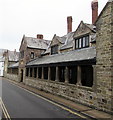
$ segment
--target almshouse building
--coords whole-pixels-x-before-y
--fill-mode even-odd
[[[92,5],[91,3],[92,9],[92,24],[88,24],[81,21],[77,29],[72,33],[72,18],[70,15],[67,19],[67,34],[61,37],[54,35],[51,42],[46,42],[42,40],[39,43],[39,39],[35,41],[33,38],[26,38],[24,35],[20,48],[20,56],[19,63],[17,66],[13,64],[9,69],[17,67],[19,71],[18,75],[18,82],[24,82],[25,84],[50,93],[61,96],[68,99],[93,107],[96,109],[105,110],[103,111],[113,112],[113,93],[112,95],[113,89],[113,50],[113,0],[109,0],[102,11],[98,17],[98,0],[93,0]]]

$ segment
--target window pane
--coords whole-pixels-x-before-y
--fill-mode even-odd
[[[79,40],[79,48],[81,48],[81,37]]]
[[[76,48],[78,48],[78,38],[76,41]]]
[[[51,49],[51,54],[57,54],[58,52],[58,45],[54,45],[56,46],[52,46]]]
[[[86,39],[86,46],[89,46],[89,36],[87,36]]]
[[[83,37],[83,47],[85,47],[85,37]]]
[[[34,54],[35,53],[31,52],[31,59],[34,59]]]

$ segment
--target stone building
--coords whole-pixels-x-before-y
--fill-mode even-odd
[[[10,74],[13,74],[14,77],[13,77],[9,75],[10,77],[8,78],[15,79],[20,82],[23,82],[25,75],[25,67],[27,63],[28,62],[32,60],[41,56],[41,53],[45,51],[50,43],[50,41],[46,40],[43,39],[43,35],[39,34],[38,33],[37,38],[27,37],[24,35],[22,39],[19,51],[20,51],[19,56],[19,61],[17,63],[9,65],[8,70],[13,73]],[[15,73],[13,72],[14,70],[15,72]]]
[[[12,51],[8,50],[4,53],[5,60],[4,65],[4,76],[8,78],[12,78],[14,81],[15,79],[15,75],[18,75],[18,66],[13,68],[9,68],[13,66],[13,64],[18,64],[19,58],[19,52],[16,52],[16,50]],[[9,76],[9,74],[10,74],[10,75]],[[11,74],[11,77],[10,76]],[[16,77],[16,79],[17,79],[17,78]]]
[[[31,42],[27,42],[24,41],[26,37],[24,36],[21,44],[20,51],[21,56],[19,60],[19,72],[18,76],[19,76],[18,82],[24,82],[25,84],[50,93],[61,96],[67,99],[84,104],[97,109],[109,112],[113,112],[113,93],[112,95],[113,89],[113,50],[113,0],[109,0],[98,17],[98,0],[94,0],[91,4],[92,10],[92,24],[88,24],[81,21],[76,30],[72,33],[72,18],[70,15],[67,19],[67,34],[61,37],[54,35],[52,41],[47,44],[46,49],[36,49],[38,53],[36,57],[34,57],[34,47],[30,48],[33,44]],[[34,45],[41,46],[39,42]],[[28,51],[29,47],[31,52]],[[12,68],[16,66],[15,64]]]
[[[96,84],[97,102],[97,106],[100,108],[105,109],[109,110],[108,109],[113,111],[113,0],[109,0],[104,8],[97,19],[96,24],[97,33],[96,34],[96,51],[97,55],[96,64],[96,77],[97,81]]]
[[[0,49],[0,76],[5,76],[3,75],[4,71],[4,65],[5,59],[4,52],[8,51],[5,49]]]

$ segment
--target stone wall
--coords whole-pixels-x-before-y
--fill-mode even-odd
[[[70,48],[61,50],[60,49],[60,53],[68,52],[73,50],[73,47]]]
[[[79,86],[71,84],[61,82],[57,82],[49,80],[36,79],[35,77],[35,79],[33,78],[26,77],[25,81],[24,81],[26,85],[28,85],[32,87],[34,87],[40,90],[44,90],[43,91],[51,93],[55,95],[61,96],[67,99],[80,103],[84,104],[88,106],[95,107],[96,105],[96,99],[97,101],[96,93],[94,93],[93,88],[83,87],[85,86]]]
[[[42,52],[46,51],[45,50],[39,49],[33,49],[27,48],[25,52],[25,58],[26,62],[30,62],[28,61],[32,60],[31,57],[31,52],[35,53],[34,54],[34,59],[40,56]]]
[[[12,74],[7,74],[9,73],[5,74],[6,79],[7,78],[18,82],[18,75]]]
[[[111,101],[113,101],[113,95],[112,97],[113,87],[112,89],[113,83],[112,85],[113,77],[113,28],[112,30],[113,26],[113,2],[109,2],[105,7],[99,17],[96,23],[97,29],[96,47],[97,49],[97,62],[96,66],[97,74],[97,107],[103,110],[109,110],[109,111],[113,110],[113,106],[111,105]]]

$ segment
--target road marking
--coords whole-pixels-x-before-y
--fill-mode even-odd
[[[0,100],[0,105],[2,110],[5,117],[6,119],[7,117],[7,116],[3,108],[1,101],[1,98]]]
[[[0,98],[0,105],[2,109],[4,115],[6,119],[7,120],[11,120],[10,116],[3,102],[1,96]]]
[[[30,91],[17,85],[17,84],[14,83],[16,82],[10,81],[10,83],[28,92],[31,94],[33,94],[33,95],[38,97],[44,100],[50,102],[48,103],[54,104],[54,105],[59,107],[69,112],[82,118],[85,118],[86,120],[87,117],[83,115],[81,115],[63,106],[48,99],[41,96]]]

